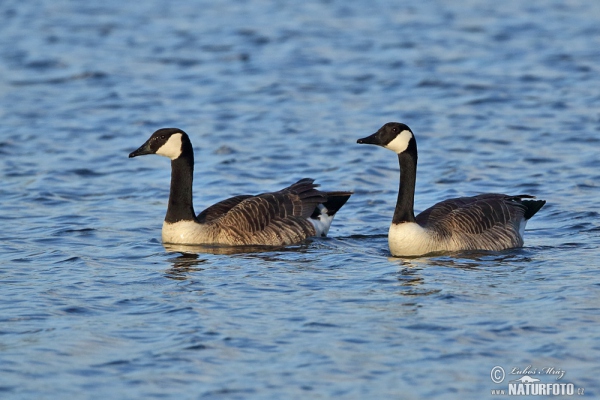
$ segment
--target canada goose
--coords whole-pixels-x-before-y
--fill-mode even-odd
[[[346,203],[352,192],[324,192],[317,190],[313,179],[303,179],[277,192],[255,195],[239,195],[214,204],[196,216],[194,212],[192,200],[192,189],[194,162],[193,150],[189,137],[184,131],[174,128],[164,128],[156,131],[140,148],[129,154],[129,158],[149,154],[158,154],[171,159],[171,181],[168,207],[162,230],[162,239],[164,243],[179,244],[211,244],[235,246],[262,245],[281,246],[299,243],[308,237],[326,235],[336,212]]]
[[[402,123],[391,122],[384,125],[375,133],[362,139],[358,139],[357,143],[378,145],[398,153],[400,168],[400,183],[397,203],[388,235],[389,248],[393,256],[417,256],[436,252],[470,250],[500,250],[522,246],[524,230],[528,220],[545,204],[545,200],[529,200],[535,196],[525,195],[513,196],[493,193],[445,200],[427,209],[415,217],[413,208],[417,165],[417,147],[416,140],[410,128]]]

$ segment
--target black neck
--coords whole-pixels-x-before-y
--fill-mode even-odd
[[[398,155],[400,168],[400,180],[398,198],[392,222],[395,224],[406,222],[415,222],[414,209],[414,196],[416,180],[417,159],[416,144],[414,145],[414,151],[409,151],[410,149]]]
[[[168,207],[165,222],[172,223],[184,220],[192,221],[196,221],[196,217],[193,208],[192,195],[194,160],[193,152],[190,147],[189,151],[185,151],[181,156],[176,159],[171,161],[172,170],[170,192]]]

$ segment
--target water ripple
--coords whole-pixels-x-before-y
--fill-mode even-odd
[[[9,2],[0,6],[1,131],[0,148],[1,291],[1,392],[7,397],[189,397],[192,392],[203,398],[352,398],[443,397],[482,398],[494,387],[489,377],[492,366],[554,366],[567,370],[566,377],[592,397],[598,394],[598,266],[598,142],[597,43],[599,6],[593,2],[549,2],[543,6],[509,0],[500,6],[475,0],[460,5],[436,1],[411,4],[327,2],[273,3],[252,1],[205,4],[151,0],[132,7],[110,0],[98,4],[41,1],[34,4]],[[198,210],[227,196],[276,190],[303,176],[315,177],[323,189],[356,191],[331,228],[330,237],[280,249],[161,245],[160,231],[168,200],[169,160],[149,157],[133,161],[126,157],[157,128],[178,126],[189,133],[196,151],[195,203]],[[354,142],[392,119],[410,124],[419,140],[419,168],[415,206],[420,211],[445,198],[483,192],[529,193],[549,202],[527,225],[525,248],[499,252],[465,252],[417,258],[390,258],[386,237],[397,195],[398,159],[385,150],[358,146]]]

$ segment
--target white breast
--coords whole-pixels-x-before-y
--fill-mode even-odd
[[[435,241],[429,232],[416,223],[412,222],[405,222],[398,224],[392,224],[389,230],[388,237],[389,247],[392,255],[399,256],[417,256],[441,250],[437,248]]]
[[[207,237],[207,233],[203,227],[203,226],[193,221],[181,221],[173,223],[168,223],[165,221],[162,228],[162,240],[164,243],[179,244],[191,244],[210,243]]]

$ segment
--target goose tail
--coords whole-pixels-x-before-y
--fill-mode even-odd
[[[522,200],[522,204],[526,207],[526,210],[524,216],[524,220],[528,220],[532,217],[546,204],[546,200]]]

